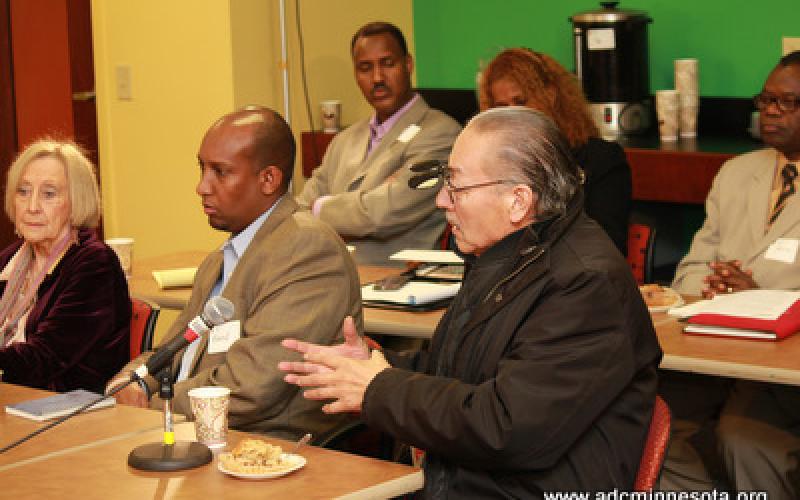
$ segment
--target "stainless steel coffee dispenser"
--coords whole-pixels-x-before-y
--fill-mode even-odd
[[[618,2],[601,2],[601,9],[574,14],[569,20],[573,23],[575,70],[582,83],[584,91],[590,103],[590,110],[603,136],[608,137],[641,133],[649,127],[651,112],[649,82],[647,25],[653,20],[643,11],[617,9]]]

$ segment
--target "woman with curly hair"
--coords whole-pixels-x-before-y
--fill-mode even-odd
[[[480,109],[513,105],[524,106],[538,110],[548,115],[567,137],[576,160],[585,174],[584,186],[585,212],[600,224],[621,252],[625,255],[627,244],[627,231],[631,200],[631,172],[623,149],[616,143],[603,140],[589,113],[588,104],[577,78],[549,56],[526,48],[510,48],[499,53],[482,72],[479,87]]]

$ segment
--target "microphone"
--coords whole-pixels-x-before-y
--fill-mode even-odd
[[[165,367],[172,359],[177,352],[193,342],[201,336],[208,333],[213,327],[226,322],[232,318],[234,313],[234,306],[230,300],[218,295],[210,298],[205,305],[202,313],[190,321],[184,333],[175,337],[169,342],[163,345],[148,359],[146,363],[137,368],[132,375],[133,379],[142,379],[149,374],[155,374]]]

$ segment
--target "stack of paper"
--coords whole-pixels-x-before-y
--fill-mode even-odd
[[[157,270],[152,272],[153,277],[157,283],[160,289],[184,287],[191,287],[197,270],[196,266],[189,268],[182,268],[167,270]]]
[[[365,285],[361,290],[363,301],[372,302],[385,302],[406,305],[418,305],[427,304],[455,296],[461,285],[460,283],[440,283],[430,282],[410,281],[398,290],[375,290],[373,285]]]
[[[392,260],[416,262],[432,263],[447,264],[463,264],[464,260],[454,252],[447,250],[419,250],[407,249],[396,253],[388,257]]]
[[[682,307],[670,309],[669,314],[687,319],[686,333],[709,335],[715,335],[774,340],[784,338],[800,330],[800,292],[777,290],[749,290],[730,294],[720,295],[711,300],[702,301]]]

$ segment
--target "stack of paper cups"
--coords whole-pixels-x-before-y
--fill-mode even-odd
[[[676,141],[678,137],[680,110],[680,104],[678,91],[673,90],[661,90],[656,92],[656,108],[660,137],[662,141]]]
[[[698,77],[698,59],[679,59],[674,61],[675,75],[675,85],[680,97],[680,136],[690,138],[696,137],[697,133],[697,119],[699,98]]]

